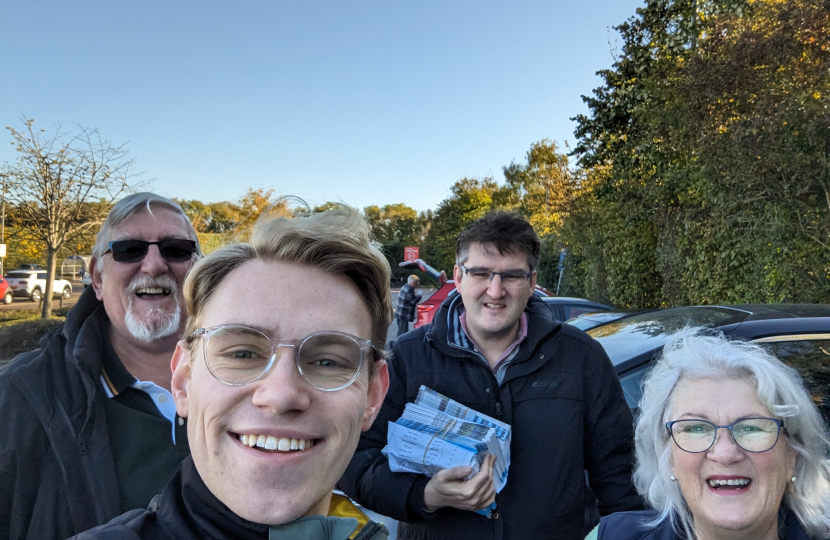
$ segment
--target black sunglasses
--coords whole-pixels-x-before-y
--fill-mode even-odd
[[[197,251],[196,242],[192,240],[172,238],[154,242],[133,239],[112,241],[108,243],[108,248],[104,253],[111,253],[114,261],[124,263],[133,263],[142,261],[145,257],[150,245],[157,245],[163,259],[168,262],[185,262],[191,259],[193,255]]]

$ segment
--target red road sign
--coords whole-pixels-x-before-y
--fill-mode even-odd
[[[413,261],[419,258],[419,247],[404,247],[404,261]]]

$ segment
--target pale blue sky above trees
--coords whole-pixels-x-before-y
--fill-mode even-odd
[[[602,82],[594,73],[610,66],[617,33],[609,28],[632,16],[643,0],[398,1],[167,1],[113,2],[108,0],[50,1],[0,2],[0,126],[22,127],[21,115],[38,120],[36,126],[51,132],[57,122],[94,126],[114,144],[125,143],[153,190],[167,196],[211,202],[236,200],[249,188],[274,188],[277,193],[298,195],[313,203],[339,199],[359,207],[403,202],[418,210],[434,209],[458,178],[492,175],[502,182],[501,167],[523,159],[531,144],[542,139],[574,142],[572,117],[587,110],[580,98]],[[0,164],[17,160],[10,135],[4,130],[0,139]]]

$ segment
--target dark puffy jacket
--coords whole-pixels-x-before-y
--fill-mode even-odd
[[[253,540],[353,540],[386,540],[389,531],[384,525],[372,522],[347,499],[339,495],[333,495],[328,517],[316,516],[301,519],[285,525],[271,528],[265,525],[248,521],[238,516],[212,494],[201,478],[192,460],[189,456],[182,463],[179,470],[160,495],[154,498],[147,510],[132,510],[106,524],[76,536],[72,540],[191,540],[214,539]]]
[[[684,540],[685,536],[675,532],[669,519],[664,520],[655,527],[648,527],[643,524],[654,519],[659,515],[655,510],[619,513],[603,518],[598,526],[597,536],[591,536],[587,538],[597,538],[601,540]],[[787,511],[780,514],[784,517],[779,524],[779,537],[783,540],[810,540],[793,513]]]
[[[631,481],[633,445],[632,418],[611,363],[599,344],[577,329],[554,321],[544,303],[532,297],[528,304],[528,335],[506,372],[501,386],[484,359],[473,351],[448,343],[448,316],[454,296],[442,304],[431,325],[410,332],[394,343],[390,362],[390,388],[381,411],[372,428],[362,436],[357,451],[338,486],[365,507],[403,522],[398,530],[400,539],[526,539],[552,538],[582,540],[584,533],[585,468],[598,499],[601,515],[643,507]],[[392,473],[381,450],[386,443],[387,423],[400,418],[406,403],[414,401],[422,384],[512,426],[511,463],[506,487],[496,496],[498,518],[492,520],[475,513],[446,508],[430,514],[424,511],[423,496],[427,478],[418,474]]]
[[[118,485],[103,406],[105,397],[100,381],[102,352],[104,348],[105,331],[102,314],[103,307],[89,287],[70,312],[64,325],[44,338],[40,350],[20,355],[0,372],[0,512],[0,539],[62,539],[107,521],[121,513]]]

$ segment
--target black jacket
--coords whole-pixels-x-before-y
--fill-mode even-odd
[[[670,520],[666,519],[654,527],[648,527],[643,524],[657,518],[658,512],[654,510],[618,513],[604,518],[600,522],[596,536],[589,536],[586,540],[593,538],[601,540],[684,540],[685,536],[674,531]],[[782,511],[779,523],[779,538],[786,540],[809,540],[804,530],[793,513],[788,511]]]
[[[286,525],[270,528],[266,525],[252,522],[238,516],[212,494],[201,478],[192,460],[189,456],[182,463],[179,470],[160,495],[154,498],[147,510],[132,510],[106,524],[76,536],[72,540],[192,540],[215,539],[254,540],[266,539],[295,540],[346,540],[353,534],[352,540],[386,540],[389,531],[384,525],[372,522],[344,497],[333,495],[330,517],[316,516],[299,520]]]
[[[100,383],[101,363],[106,337],[102,303],[96,299],[93,290],[88,288],[70,312],[64,325],[41,340],[41,349],[20,355],[0,372],[0,511],[0,539],[52,539],[65,538],[111,519],[121,513],[118,485],[103,406],[106,396]]]
[[[613,368],[601,346],[576,328],[553,321],[547,306],[533,297],[528,304],[528,334],[500,384],[481,355],[448,342],[448,331],[457,332],[448,318],[451,304],[462,300],[453,296],[442,304],[431,325],[412,331],[393,344],[390,361],[390,388],[380,414],[370,431],[363,434],[356,453],[339,484],[342,490],[367,508],[401,521],[398,536],[402,539],[531,539],[550,538],[583,540],[585,469],[598,499],[601,515],[643,507],[631,481],[633,458],[633,420]],[[423,496],[427,478],[418,474],[392,473],[381,450],[386,443],[387,423],[399,419],[407,402],[413,402],[421,384],[512,426],[511,463],[506,487],[496,496],[498,518],[492,520],[475,513],[446,508],[431,514],[424,511]]]

